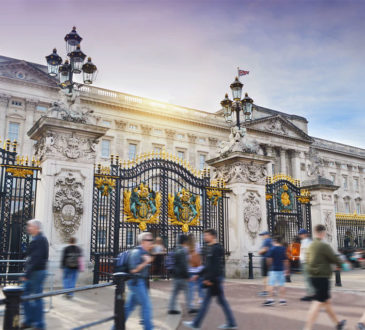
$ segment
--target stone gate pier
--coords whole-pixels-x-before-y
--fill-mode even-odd
[[[105,134],[108,129],[90,123],[85,117],[62,119],[51,116],[44,116],[37,121],[28,133],[29,137],[36,141],[35,149],[42,165],[41,179],[38,185],[36,200],[36,217],[43,222],[43,231],[49,241],[50,246],[49,271],[55,274],[55,282],[57,286],[62,282],[60,267],[61,253],[70,237],[76,237],[79,245],[83,250],[85,262],[88,271],[80,274],[80,281],[86,283],[92,280],[91,264],[89,263],[90,249],[91,223],[94,166],[98,141]]]

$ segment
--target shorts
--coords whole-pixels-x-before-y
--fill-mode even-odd
[[[261,275],[264,277],[268,276],[268,271],[267,262],[265,257],[263,257],[261,261]]]
[[[330,300],[330,290],[329,279],[327,278],[317,278],[311,277],[310,279],[314,289],[315,293],[313,297],[314,300],[316,300],[320,302],[326,302],[329,298]]]
[[[285,278],[284,271],[269,271],[269,278],[268,280],[269,286],[284,286],[285,282]]]

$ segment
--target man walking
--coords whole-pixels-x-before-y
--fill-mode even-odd
[[[261,296],[267,296],[268,294],[267,275],[268,277],[268,267],[266,258],[268,252],[272,246],[272,239],[270,238],[270,234],[268,231],[264,231],[258,235],[262,237],[263,241],[262,240],[262,245],[258,253],[262,256],[261,265],[261,274],[263,278],[263,291],[257,293]]]
[[[189,308],[188,291],[188,280],[189,276],[188,269],[188,248],[187,244],[188,238],[186,235],[180,235],[178,245],[175,250],[174,255],[174,260],[173,281],[173,289],[168,308],[168,314],[180,314],[181,312],[176,309],[176,300],[178,295],[180,291],[184,292],[186,299],[186,304]],[[189,312],[193,312],[190,309]]]
[[[307,268],[315,293],[309,312],[304,330],[311,330],[321,308],[325,308],[326,312],[336,325],[336,329],[341,330],[345,328],[346,320],[339,321],[334,312],[330,300],[330,284],[329,280],[332,274],[331,264],[336,264],[339,269],[341,266],[341,261],[335,254],[330,245],[322,241],[326,235],[326,227],[320,224],[316,226],[314,231],[315,239],[308,249],[307,260]]]
[[[301,268],[304,278],[305,281],[306,295],[299,300],[303,301],[309,301],[313,300],[314,290],[308,273],[306,263],[307,265],[307,255],[308,249],[312,241],[309,236],[308,230],[304,229],[300,229],[298,233],[299,237],[301,241],[300,250],[300,258],[299,256]]]
[[[193,321],[186,321],[182,324],[191,329],[199,329],[207,312],[211,300],[213,296],[217,296],[217,299],[223,310],[226,318],[226,324],[220,326],[219,329],[237,329],[237,325],[231,310],[225,298],[223,287],[224,265],[224,251],[222,246],[217,241],[217,234],[215,229],[209,229],[204,231],[204,239],[208,246],[205,266],[202,272],[203,278],[203,283],[207,289],[202,305],[196,317]]]
[[[267,256],[267,260],[269,271],[269,284],[268,289],[270,297],[263,304],[263,306],[271,306],[275,304],[274,297],[274,287],[279,286],[279,304],[283,306],[286,305],[285,294],[285,275],[289,275],[289,263],[287,255],[285,246],[283,246],[282,241],[280,237],[277,236],[273,238],[273,247],[268,251]]]
[[[46,269],[49,255],[49,246],[47,238],[41,233],[42,225],[40,221],[36,219],[34,219],[27,222],[27,232],[33,237],[30,243],[26,254],[27,256],[27,260],[25,265],[24,288],[24,297],[33,294],[39,294],[43,292],[43,286],[47,273]],[[21,329],[45,329],[45,324],[43,310],[43,300],[41,299],[31,301],[27,301],[23,303],[25,318],[24,322],[21,326]]]
[[[153,248],[153,237],[151,233],[147,232],[143,232],[138,237],[139,246],[131,251],[128,260],[128,264],[130,273],[136,275],[136,277],[128,281],[129,294],[125,306],[125,319],[126,321],[137,305],[141,305],[144,329],[149,330],[153,329],[152,318],[152,309],[148,289],[146,284],[149,274],[149,267],[153,260],[153,257],[149,254]]]

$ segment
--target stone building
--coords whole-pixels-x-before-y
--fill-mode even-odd
[[[93,111],[98,125],[109,129],[97,147],[97,162],[107,163],[111,155],[119,155],[120,159],[133,159],[137,154],[154,150],[158,151],[164,148],[169,152],[187,160],[194,168],[201,169],[207,166],[205,162],[216,155],[220,142],[228,140],[230,130],[220,112],[211,113],[110,90],[89,86],[82,86],[80,93],[82,106]],[[255,105],[252,120],[246,124],[247,133],[260,147],[260,154],[270,156],[272,160],[267,167],[268,176],[280,173],[286,174],[302,181],[308,181],[319,176],[331,180],[338,188],[334,194],[334,200],[330,201],[338,213],[365,213],[365,150],[360,148],[322,139],[308,135],[308,122],[306,118],[265,108]],[[33,155],[34,142],[28,138],[27,132],[39,118],[47,112],[52,103],[59,98],[59,89],[56,81],[48,76],[46,66],[8,57],[0,56],[0,137],[19,141],[18,151],[22,155]]]

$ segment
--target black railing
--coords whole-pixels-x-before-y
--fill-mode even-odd
[[[22,287],[12,286],[8,286],[3,289],[3,292],[5,296],[5,300],[0,300],[0,304],[5,304],[5,313],[3,323],[3,330],[16,330],[20,329],[20,303],[27,301],[32,301],[38,299],[64,294],[89,290],[115,285],[114,315],[106,318],[83,325],[73,329],[73,330],[84,329],[103,323],[114,320],[114,324],[115,330],[125,330],[124,298],[125,288],[125,283],[132,275],[124,273],[113,273],[114,282],[90,285],[72,289],[57,290],[45,293],[26,296],[22,296],[24,291]]]

